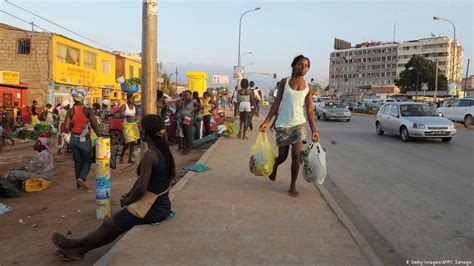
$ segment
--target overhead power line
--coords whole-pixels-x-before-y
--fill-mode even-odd
[[[51,32],[37,25],[33,22],[30,22],[23,19],[12,14],[2,10],[0,10],[0,12],[2,12],[8,15],[24,22],[33,26],[41,29],[46,32],[51,33]]]
[[[107,48],[111,50],[112,51],[116,50],[115,49],[104,44],[98,42],[83,35],[73,31],[54,22],[37,14],[15,4],[14,4],[7,0],[5,0],[5,2],[13,6],[26,12],[42,19],[54,25],[71,33],[81,37],[90,41],[94,43]]]

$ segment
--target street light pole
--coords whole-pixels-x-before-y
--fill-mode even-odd
[[[239,32],[238,49],[238,66],[241,66],[241,57],[240,53],[241,41],[241,25],[243,16],[248,13],[262,9],[259,7],[254,8],[256,9],[249,10],[245,12],[240,16],[239,25]]]
[[[250,55],[254,53],[252,52],[247,52],[240,55],[239,67],[240,65],[240,64],[244,55]]]
[[[454,33],[453,40],[453,44],[452,61],[452,66],[451,81],[454,82],[455,80],[454,70],[455,68],[455,62],[456,44],[456,28],[453,22],[447,19],[442,18],[440,17],[434,16],[433,19],[436,20],[440,20],[449,22],[452,25]]]

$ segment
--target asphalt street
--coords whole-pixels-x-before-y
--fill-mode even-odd
[[[474,158],[474,130],[458,129],[458,133],[450,143],[444,143],[439,140],[415,140],[407,143],[400,140],[399,136],[388,134],[379,137],[375,132],[375,117],[354,115],[350,122],[326,121],[316,120],[321,137],[321,142],[327,150],[328,173],[332,180],[382,236],[395,248],[402,257],[411,260],[454,260],[474,260],[474,176],[473,172]]]

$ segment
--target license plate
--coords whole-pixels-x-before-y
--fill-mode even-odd
[[[442,134],[446,132],[443,131],[432,131],[433,134]]]

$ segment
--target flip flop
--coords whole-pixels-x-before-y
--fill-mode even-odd
[[[52,232],[50,236],[51,240],[54,245],[58,250],[62,250],[63,248],[61,246],[60,242],[61,242],[60,238],[63,237],[62,235],[56,232]]]
[[[56,253],[60,258],[61,260],[66,261],[81,261],[83,260],[83,256],[75,257],[67,253],[71,251],[61,250],[63,249],[56,251]]]
[[[61,248],[60,250],[56,250],[55,253],[56,257],[57,255],[61,261],[73,261],[73,260],[65,255],[63,250]]]

